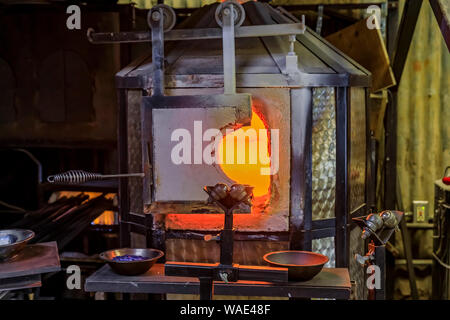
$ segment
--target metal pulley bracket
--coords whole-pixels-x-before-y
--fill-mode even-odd
[[[286,57],[286,68],[282,73],[291,74],[298,72],[298,60],[294,50],[295,35],[304,34],[306,30],[304,16],[302,16],[302,22],[296,23],[242,26],[242,24],[245,19],[245,11],[239,3],[235,1],[225,1],[218,5],[215,12],[215,17],[217,24],[223,28],[180,29],[172,29],[174,25],[176,16],[172,9],[165,5],[158,5],[150,11],[147,18],[150,26],[152,29],[151,12],[159,8],[163,8],[163,21],[169,20],[169,22],[164,22],[163,26],[164,34],[163,41],[183,41],[196,40],[219,39],[225,40],[225,34],[229,34],[234,33],[234,38],[260,37],[275,36],[290,36],[290,50]],[[138,43],[152,41],[152,34],[147,31],[120,32],[116,33],[96,33],[91,27],[86,34],[90,42],[95,44],[118,43]],[[232,19],[233,23],[224,28],[224,9],[228,7],[231,11]],[[228,46],[224,46],[224,56],[229,53]],[[224,61],[227,66],[224,70],[229,70],[229,63]],[[230,43],[231,36],[226,42]],[[227,83],[227,90],[229,88]]]
[[[147,22],[150,28],[152,28],[152,21],[158,21],[159,19],[159,14],[163,14],[163,31],[166,32],[172,30],[176,23],[176,14],[174,10],[170,7],[164,4],[160,4],[150,9],[147,15]]]
[[[95,44],[114,43],[129,43],[152,42],[153,86],[152,95],[143,98],[144,104],[153,108],[186,108],[188,100],[192,107],[235,107],[239,118],[235,125],[249,125],[251,118],[251,96],[247,94],[236,94],[235,38],[277,36],[285,36],[303,34],[306,28],[304,23],[295,23],[264,25],[241,26],[245,18],[245,11],[241,5],[234,1],[225,1],[218,6],[215,16],[217,22],[223,28],[177,29],[172,29],[175,24],[176,15],[172,9],[165,5],[157,5],[150,10],[147,17],[151,32],[145,31],[110,33],[97,33],[92,29],[88,29],[87,36],[90,42]],[[183,96],[164,96],[164,41],[206,40],[207,39],[223,39],[224,87],[224,95]],[[296,72],[296,55],[290,54],[288,60],[286,73]]]
[[[167,6],[161,5],[156,6],[149,11],[148,16],[148,22],[151,29],[152,53],[152,76],[153,86],[151,96],[143,98],[145,108],[150,109],[149,112],[156,107],[175,108],[185,108],[186,106],[211,108],[216,107],[230,107],[236,109],[236,114],[240,115],[236,120],[235,126],[249,125],[251,118],[251,96],[248,94],[236,94],[234,34],[234,27],[235,23],[241,23],[245,17],[245,12],[240,4],[227,2],[222,4],[222,10],[218,12],[218,16],[223,17],[222,37],[223,41],[224,87],[224,95],[212,95],[176,96],[165,96],[164,91],[164,37],[169,32],[175,18],[173,10],[169,10]],[[144,121],[151,121],[151,115],[147,111],[143,111]],[[235,11],[238,12],[236,16],[240,19],[235,21]],[[165,22],[167,16],[171,21]],[[163,29],[165,25],[167,29]]]
[[[245,19],[245,11],[242,6],[242,5],[237,2],[233,1],[226,1],[228,2],[224,2],[220,3],[215,12],[215,17],[216,21],[220,27],[223,27],[224,13],[223,15],[225,7],[227,7],[232,11],[234,24],[236,27],[240,27],[244,21]]]
[[[147,19],[148,24],[151,30],[152,54],[152,73],[153,71],[152,79],[153,83],[152,96],[164,96],[164,32],[170,30],[175,25],[176,19],[175,12],[168,6],[161,4],[154,7],[148,12]]]
[[[224,94],[236,94],[236,75],[235,67],[236,69],[235,58],[235,24],[238,28],[245,18],[245,12],[242,6],[238,3],[229,1],[221,3],[217,8],[216,13],[216,19],[218,24],[222,26],[223,56],[224,87]]]

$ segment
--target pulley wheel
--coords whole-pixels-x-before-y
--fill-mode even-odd
[[[159,4],[150,9],[147,15],[147,22],[150,28],[152,28],[152,23],[151,25],[152,20],[159,21],[159,9],[160,7],[163,11],[163,16],[164,20],[163,31],[166,32],[170,31],[175,26],[176,22],[176,16],[175,12],[172,8],[167,5],[163,4]]]
[[[240,3],[233,1],[228,1],[220,3],[220,4],[216,9],[215,13],[215,17],[216,21],[221,28],[223,25],[223,11],[227,6],[231,5],[232,9],[234,13],[234,25],[237,27],[241,26],[245,19],[245,11],[243,7]]]

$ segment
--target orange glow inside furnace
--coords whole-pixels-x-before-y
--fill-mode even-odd
[[[261,174],[261,168],[265,168],[270,167],[270,156],[269,133],[265,124],[261,116],[253,109],[252,118],[250,126],[246,126],[225,135],[219,143],[217,155],[220,166],[223,172],[232,180],[240,184],[247,184],[254,187],[253,193],[255,197],[261,197],[269,194],[270,184],[270,176]]]
[[[83,202],[84,203],[103,194],[100,192],[90,192],[68,191],[58,191],[52,195],[51,202],[55,201],[63,197],[69,198],[78,196],[81,194],[87,195],[88,199]],[[102,214],[95,219],[91,224],[96,225],[113,225],[118,223],[116,217],[115,211],[105,210]],[[113,193],[109,193],[105,195],[105,199],[113,199],[117,195]]]

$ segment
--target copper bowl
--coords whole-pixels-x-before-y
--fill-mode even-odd
[[[6,261],[12,259],[26,246],[27,242],[34,238],[35,234],[32,230],[18,229],[8,229],[6,230],[0,230],[0,261]]]
[[[289,280],[300,281],[306,281],[311,279],[318,274],[329,260],[327,256],[317,253],[306,251],[278,251],[276,252],[271,252],[264,255],[263,259],[273,267],[282,267],[288,269],[288,276]]]
[[[162,251],[155,249],[145,248],[141,249],[129,248],[122,248],[120,249],[115,249],[103,252],[99,256],[102,260],[106,261],[115,272],[122,275],[137,275],[142,274],[148,271],[154,265],[156,261],[164,255]],[[113,261],[114,257],[121,256],[125,255],[130,255],[146,257],[144,260],[132,261]]]

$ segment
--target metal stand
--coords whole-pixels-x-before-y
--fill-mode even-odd
[[[205,241],[215,240],[220,242],[220,263],[211,264],[197,263],[189,263],[167,262],[165,265],[165,275],[170,276],[177,276],[198,277],[200,282],[200,300],[212,300],[214,289],[214,281],[232,282],[236,282],[240,279],[245,280],[277,282],[275,281],[288,282],[288,270],[285,268],[278,268],[254,266],[242,266],[233,263],[234,232],[233,223],[233,211],[244,204],[248,203],[252,195],[252,187],[239,185],[235,185],[245,189],[246,196],[240,199],[233,198],[229,191],[226,196],[219,200],[214,198],[213,187],[205,187],[205,191],[210,195],[209,200],[213,202],[221,208],[225,212],[224,221],[224,226],[219,235],[213,236],[205,236]]]
[[[404,252],[407,264],[411,294],[412,299],[417,300],[419,299],[414,268],[412,252],[411,241],[407,226],[406,225],[406,221],[402,220],[400,223],[400,228],[401,228]]]
[[[394,225],[389,226],[383,225],[377,230],[372,229],[372,231],[368,239],[370,242],[368,246],[368,253],[364,256],[356,254],[355,258],[363,267],[367,267],[371,265],[375,265],[379,268],[380,276],[379,274],[380,288],[369,289],[368,300],[386,300],[386,244],[393,234],[399,224],[402,224],[404,213],[397,211],[392,211],[396,219],[397,223]],[[355,223],[366,231],[369,226],[370,229],[370,219],[368,219],[369,216],[360,217],[352,219]]]

